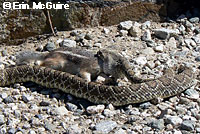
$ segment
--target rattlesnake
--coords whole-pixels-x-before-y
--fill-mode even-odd
[[[164,75],[158,79],[142,83],[134,84],[127,86],[110,86],[99,84],[92,82],[87,82],[81,78],[64,72],[58,71],[48,68],[37,66],[23,65],[25,66],[18,66],[11,68],[4,69],[0,70],[0,76],[1,74],[0,82],[0,86],[4,86],[9,85],[14,83],[31,81],[46,87],[51,88],[57,88],[61,90],[66,93],[69,93],[77,97],[84,98],[94,103],[98,103],[108,104],[110,103],[116,106],[126,105],[127,104],[138,103],[147,101],[158,98],[164,98],[176,95],[181,92],[194,85],[194,81],[195,75],[189,67],[182,72],[177,74],[170,70]]]

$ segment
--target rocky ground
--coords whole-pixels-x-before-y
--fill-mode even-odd
[[[130,105],[121,107],[115,107],[111,105],[99,105],[93,104],[83,99],[76,98],[55,89],[48,89],[32,83],[20,83],[0,88],[0,133],[20,134],[23,133],[33,134],[38,133],[64,133],[68,134],[91,133],[98,134],[102,133],[125,134],[155,134],[179,134],[200,133],[200,112],[199,85],[189,89],[183,93],[165,100],[157,104],[153,104],[150,102],[134,105]],[[157,23],[148,21],[144,23],[139,23],[130,21],[122,22],[119,25],[107,27],[99,27],[83,29],[78,29],[71,31],[58,32],[58,37],[49,37],[45,35],[30,38],[24,43],[18,46],[1,46],[0,66],[2,69],[15,64],[15,55],[19,52],[27,50],[46,51],[50,51],[61,46],[81,47],[88,49],[97,50],[101,48],[116,50],[129,60],[135,71],[138,76],[144,78],[150,77],[152,78],[161,76],[163,71],[167,68],[181,64],[192,67],[198,70],[200,58],[200,37],[199,18],[195,17],[187,20],[183,14],[176,21],[172,21],[168,23]]]

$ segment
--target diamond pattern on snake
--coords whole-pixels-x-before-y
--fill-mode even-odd
[[[186,68],[182,71],[177,73],[170,69],[166,71],[166,74],[157,79],[149,80],[143,80],[136,77],[132,71],[128,61],[121,56],[111,51],[105,50],[100,50],[95,54],[88,51],[75,48],[65,48],[65,52],[63,48],[59,48],[49,53],[42,53],[44,54],[34,52],[28,53],[24,52],[19,54],[18,57],[19,58],[17,62],[19,66],[9,68],[1,70],[0,71],[1,76],[0,81],[0,86],[6,86],[14,83],[31,81],[46,87],[51,88],[56,88],[61,90],[66,93],[69,93],[77,97],[83,98],[97,104],[112,104],[116,106],[120,106],[130,104],[143,102],[158,98],[165,98],[176,95],[182,92],[195,84],[194,80],[196,76],[191,68]],[[98,83],[92,80],[102,73],[108,76],[112,76],[115,80],[125,75],[132,83],[131,85],[123,86],[109,85]],[[35,62],[36,60],[38,65],[19,65],[21,64],[25,64],[29,62]],[[59,56],[59,62],[55,61]]]

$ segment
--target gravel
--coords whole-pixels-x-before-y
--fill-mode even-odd
[[[5,123],[5,119],[4,115],[0,115],[0,125],[3,125]]]
[[[13,103],[14,101],[13,97],[9,96],[7,97],[3,100],[5,104],[6,103]]]
[[[26,133],[30,134],[43,133],[92,133],[96,134],[100,133],[123,134],[140,134],[144,133],[149,134],[158,133],[169,134],[200,133],[200,114],[199,83],[193,88],[189,89],[177,96],[166,99],[158,103],[146,102],[134,105],[129,105],[120,107],[116,107],[112,105],[93,104],[83,99],[77,98],[73,96],[54,89],[47,89],[32,83],[19,83],[4,87],[0,87],[0,126],[0,133],[4,134],[8,133],[12,134],[17,133],[17,134]],[[34,38],[27,39],[27,42],[34,44],[30,46],[26,43],[18,46],[1,46],[0,67],[4,68],[15,64],[16,53],[26,50],[35,50],[41,47],[40,51],[46,50],[50,51],[56,48],[60,45],[74,47],[84,47],[96,51],[102,48],[115,50],[126,58],[130,63],[136,75],[143,78],[157,78],[163,75],[164,69],[178,65],[186,65],[198,70],[200,59],[200,34],[195,30],[199,25],[199,18],[193,17],[189,20],[184,15],[179,17],[176,22],[166,23],[160,23],[148,21],[143,23],[134,23],[131,21],[121,22],[118,26],[98,27],[59,32],[57,37],[51,37],[41,40]],[[129,83],[125,80],[119,80],[119,82]],[[2,50],[6,50],[6,53],[2,53]]]
[[[150,30],[146,30],[143,35],[141,39],[144,41],[152,41]]]
[[[51,42],[49,42],[44,46],[44,50],[49,51],[51,51],[55,49],[56,48],[55,43]]]
[[[129,35],[133,37],[137,37],[140,36],[141,32],[141,29],[140,28],[136,26],[132,26],[129,30]]]
[[[169,124],[175,125],[175,126],[180,124],[184,121],[180,118],[181,117],[175,116],[168,115],[167,117],[166,115],[166,119],[165,122]]]
[[[190,88],[188,89],[184,92],[188,97],[190,97],[192,99],[198,99],[199,97],[199,92],[198,92],[195,90]]]
[[[184,130],[190,131],[194,130],[195,124],[195,122],[190,120],[187,120],[183,121],[181,125],[181,129]]]
[[[76,47],[76,41],[68,39],[64,39],[60,44],[60,47]]]
[[[120,22],[119,26],[121,29],[128,30],[133,26],[133,22],[131,21],[127,21],[123,22]]]
[[[159,39],[164,39],[164,40],[169,38],[170,37],[174,35],[177,35],[178,34],[178,30],[170,29],[162,28],[160,29],[155,29],[153,30],[156,37],[161,38]]]
[[[71,103],[67,103],[66,106],[69,111],[73,111],[73,112],[77,110],[78,107],[75,105]]]
[[[69,112],[68,111],[64,106],[59,107],[55,108],[55,110],[56,114],[61,115],[59,116],[68,115]]]
[[[198,23],[199,21],[199,17],[192,17],[194,18],[190,18],[189,21],[192,23]]]
[[[102,122],[101,122],[95,125],[95,129],[100,132],[104,133],[108,133],[116,127],[117,127],[117,123],[114,121],[104,121]]]
[[[158,119],[160,120],[153,120],[150,124],[151,127],[157,129],[161,130],[164,129],[165,125],[164,127],[164,120],[162,119]]]

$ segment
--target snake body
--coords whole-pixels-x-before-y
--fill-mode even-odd
[[[194,85],[194,79],[195,75],[191,69],[186,69],[182,72],[178,74],[173,73],[175,72],[170,71],[161,77],[157,79],[150,81],[142,83],[134,84],[129,85],[131,86],[110,86],[106,85],[98,84],[94,82],[87,82],[81,78],[71,74],[64,72],[54,70],[46,67],[25,65],[23,66],[18,66],[10,68],[0,70],[0,86],[5,86],[16,83],[23,82],[31,81],[46,87],[51,88],[56,88],[62,90],[63,92],[71,94],[77,97],[86,99],[94,103],[99,104],[112,104],[116,106],[126,105],[128,104],[139,103],[147,101],[158,98],[165,98],[176,95],[182,92],[188,88]]]

